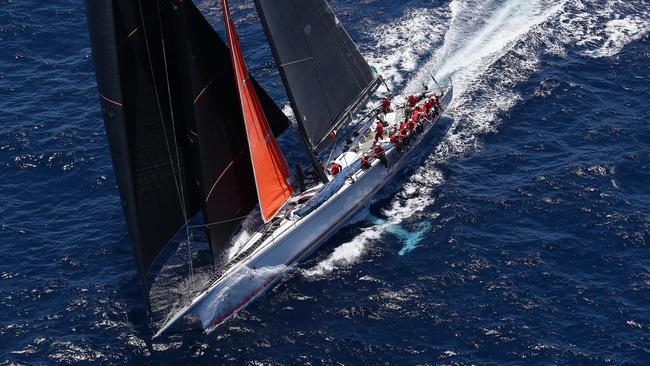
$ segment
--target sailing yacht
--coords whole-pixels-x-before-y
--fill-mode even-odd
[[[210,275],[173,307],[155,330],[155,337],[171,330],[185,318],[205,329],[216,327],[238,312],[280,279],[283,271],[266,271],[269,276],[254,275],[267,269],[291,267],[308,257],[398,172],[421,142],[426,140],[452,96],[451,86],[440,87],[436,108],[410,132],[399,128],[414,106],[395,105],[389,110],[374,109],[371,98],[382,84],[382,79],[367,63],[325,0],[254,0],[295,117],[296,130],[312,168],[307,173],[298,168],[293,175],[276,140],[290,124],[286,116],[248,72],[227,0],[220,0],[225,27],[226,45],[191,0],[86,0],[86,6],[99,95],[120,196],[145,297],[150,302],[151,279],[163,251],[179,236],[191,241],[190,229],[203,228],[207,234],[211,256]],[[400,135],[400,142],[390,141],[386,135],[375,139],[372,127],[378,118],[388,131]],[[424,91],[415,104],[422,105],[436,94]],[[195,272],[190,252],[190,277]],[[202,217],[203,225],[189,224]],[[338,172],[327,167],[335,161]]]

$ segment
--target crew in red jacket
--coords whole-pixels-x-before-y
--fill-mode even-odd
[[[414,107],[417,103],[417,97],[413,95],[410,95],[408,98],[408,102],[409,106]]]
[[[338,174],[339,174],[342,169],[342,166],[336,162],[332,162],[331,169],[331,174],[334,176]]]
[[[385,152],[385,150],[381,144],[375,144],[373,148],[374,156],[378,159],[387,167],[388,167],[388,163],[387,158]]]
[[[394,144],[398,150],[398,151],[402,151],[403,144],[402,137],[399,133],[395,133],[395,134],[391,136],[390,142]]]
[[[431,116],[431,112],[434,103],[432,98],[430,98],[425,102],[424,106],[427,117],[429,117]]]
[[[362,169],[368,169],[370,166],[369,160],[368,160],[367,156],[363,155],[360,160],[360,164]]]
[[[375,138],[375,142],[376,142],[383,138],[384,130],[383,124],[382,124],[381,120],[378,120],[376,125]]]
[[[415,122],[413,120],[409,120],[408,124],[407,122],[406,128],[410,131],[414,131],[415,127]]]
[[[386,98],[383,98],[381,102],[381,105],[383,113],[386,114],[390,112],[391,112],[391,103],[390,99]]]
[[[405,136],[406,136],[408,132],[407,128],[407,124],[400,123],[400,135]]]
[[[434,93],[432,97],[432,106],[433,108],[435,113],[438,113],[440,108],[440,101],[441,103],[440,95],[439,95],[436,93]]]
[[[420,106],[416,106],[412,113],[411,118],[411,120],[415,123],[421,122],[420,121],[420,114],[421,110]]]

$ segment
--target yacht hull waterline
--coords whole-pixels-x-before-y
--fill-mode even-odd
[[[442,98],[440,113],[429,122],[425,123],[423,131],[419,134],[413,136],[409,144],[400,149],[392,144],[385,150],[387,164],[376,158],[367,169],[358,169],[349,173],[340,189],[303,218],[293,215],[287,219],[243,259],[223,273],[193,299],[189,304],[174,312],[154,335],[154,339],[170,330],[179,320],[187,316],[197,317],[202,328],[208,330],[216,328],[252,302],[281,279],[286,270],[304,260],[312,254],[374,196],[400,170],[417,148],[430,138],[446,107],[453,97],[452,86],[448,84]],[[259,240],[254,237],[249,240]]]

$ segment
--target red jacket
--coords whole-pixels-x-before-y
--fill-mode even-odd
[[[430,100],[429,98],[425,104],[424,103],[425,110],[427,114],[429,113],[433,106],[433,101],[430,97]]]
[[[373,151],[377,154],[381,153],[385,151],[383,147],[380,145],[378,144],[373,147]]]
[[[414,123],[416,123],[420,121],[420,111],[416,109],[417,110],[414,110],[412,114],[411,119]]]
[[[369,163],[368,159],[364,154],[360,159],[360,163],[362,167],[367,166]]]
[[[384,128],[382,123],[380,122],[382,121],[378,121],[377,123],[376,130],[376,135],[381,136],[383,136]]]
[[[407,127],[409,130],[413,130],[415,126],[415,123],[413,121],[409,121],[407,124]]]
[[[413,95],[410,95],[408,98],[408,102],[411,107],[414,107],[417,103],[417,97]]]
[[[398,134],[395,134],[390,137],[390,142],[394,144],[395,144],[399,143],[400,137]]]
[[[341,165],[337,163],[333,163],[331,169],[332,176],[333,175],[338,175],[336,174],[340,173],[342,167]]]

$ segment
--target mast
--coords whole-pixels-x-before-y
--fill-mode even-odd
[[[245,123],[250,155],[252,160],[258,198],[263,219],[265,223],[272,220],[292,196],[293,189],[290,182],[289,169],[285,159],[275,139],[272,135],[267,119],[256,93],[250,81],[250,77],[245,64],[234,24],[230,15],[230,11],[227,0],[222,0],[221,3],[226,31],[234,73],[235,82],[239,93],[241,108]]]

